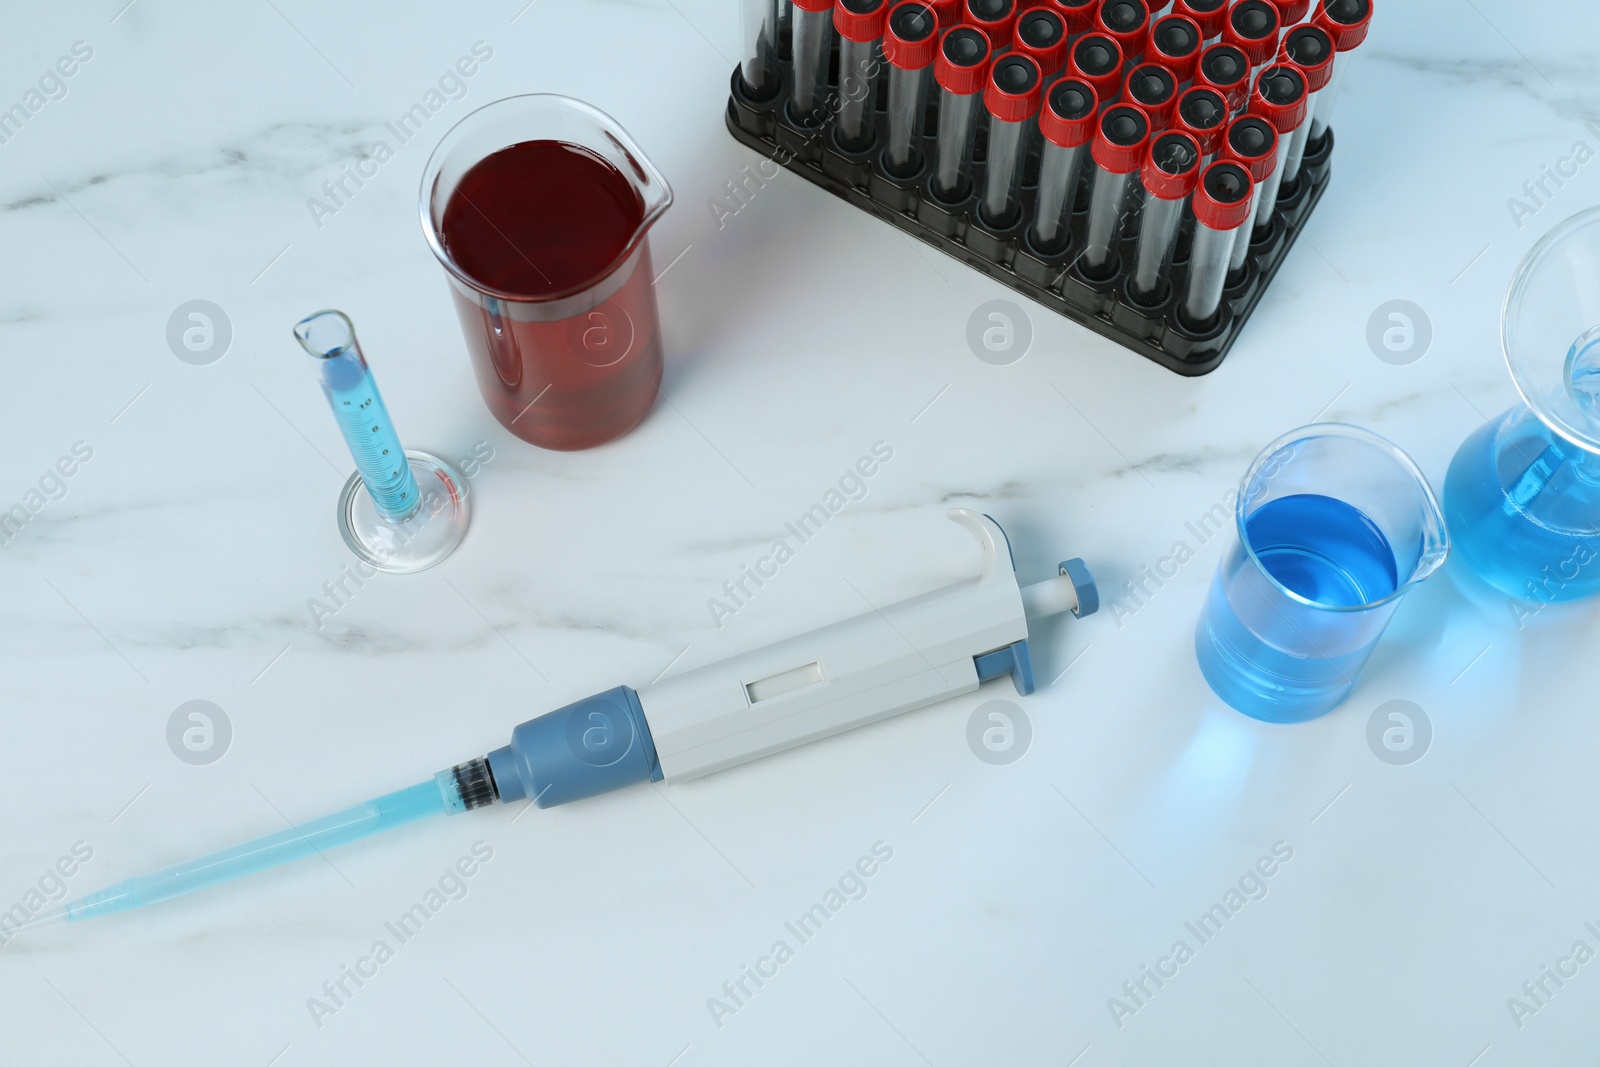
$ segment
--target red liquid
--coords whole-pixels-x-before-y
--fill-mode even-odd
[[[652,405],[663,372],[660,332],[647,239],[619,263],[643,218],[644,206],[632,185],[608,162],[580,147],[549,139],[516,144],[489,155],[468,170],[446,204],[440,227],[440,242],[460,269],[481,286],[517,296],[513,301],[452,290],[482,393],[492,413],[512,433],[542,448],[569,450],[592,447],[622,435],[640,422]]]

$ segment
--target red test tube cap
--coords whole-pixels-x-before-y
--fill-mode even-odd
[[[1171,70],[1180,83],[1192,80],[1203,44],[1203,37],[1199,26],[1192,18],[1179,14],[1168,14],[1153,22],[1145,49],[1145,59],[1161,64]]]
[[[1121,87],[1124,56],[1115,39],[1103,33],[1091,32],[1080,36],[1070,47],[1068,67],[1069,73],[1088,82],[1094,87],[1097,99],[1104,103],[1115,98]]]
[[[834,6],[833,0],[793,0],[794,7],[800,10],[816,13],[831,11]]]
[[[988,39],[992,50],[1009,47],[1018,15],[1018,0],[964,0],[965,23],[982,31]]]
[[[985,106],[994,120],[1010,122],[1020,122],[1031,118],[1038,112],[1042,87],[1042,76],[1037,62],[1031,57],[1023,54],[1014,53],[1001,56],[991,67],[984,95]]]
[[[969,95],[983,90],[990,52],[988,39],[980,30],[969,26],[956,26],[944,31],[934,63],[935,78],[940,87],[958,95]]]
[[[1152,138],[1141,168],[1141,177],[1145,188],[1150,195],[1163,200],[1177,200],[1189,196],[1196,186],[1200,171],[1201,153],[1199,144],[1190,134],[1179,131],[1167,131]]]
[[[940,31],[961,24],[963,9],[963,0],[929,0],[937,15]]]
[[[1227,101],[1231,110],[1240,110],[1248,100],[1250,63],[1243,51],[1233,45],[1222,43],[1210,45],[1202,54],[1197,68],[1196,83],[1209,86],[1220,92]]]
[[[1197,140],[1204,156],[1210,156],[1216,153],[1222,141],[1230,115],[1227,102],[1223,95],[1214,88],[1196,85],[1187,90],[1179,97],[1173,121],[1174,128],[1190,134]]]
[[[1059,14],[1048,7],[1036,7],[1024,10],[1016,22],[1012,45],[1013,50],[1033,57],[1046,77],[1058,73],[1065,66],[1068,44],[1068,36],[1064,22]]]
[[[1145,0],[1102,0],[1097,14],[1096,25],[1099,31],[1115,39],[1126,58],[1135,59],[1142,53],[1149,30],[1150,14]]]
[[[885,0],[836,0],[833,12],[834,27],[843,38],[862,43],[876,41],[882,36],[887,5]]]
[[[1313,22],[1327,30],[1333,39],[1336,50],[1342,52],[1349,51],[1360,45],[1367,37],[1373,12],[1371,0],[1319,0],[1318,10]]]
[[[1074,148],[1087,142],[1094,136],[1099,108],[1097,96],[1093,87],[1088,81],[1070,76],[1059,79],[1051,85],[1046,93],[1039,119],[1040,132],[1048,141],[1062,148]]]
[[[1227,9],[1227,0],[1177,0],[1172,12],[1191,18],[1200,27],[1203,40],[1210,40],[1221,34],[1226,21]]]
[[[1272,172],[1276,165],[1278,134],[1271,124],[1260,116],[1246,115],[1235,119],[1228,127],[1222,152],[1224,157],[1238,162],[1248,170],[1253,181],[1263,182]]]
[[[920,0],[906,0],[891,9],[885,24],[882,47],[887,62],[901,69],[919,70],[933,63],[938,49],[938,37],[937,12],[931,5]]]
[[[1270,61],[1277,50],[1279,31],[1281,27],[1278,9],[1267,0],[1238,0],[1229,8],[1222,38],[1225,43],[1233,44],[1245,53],[1253,67]]]
[[[1310,23],[1296,27],[1284,36],[1278,59],[1280,63],[1290,63],[1300,70],[1306,81],[1308,93],[1317,93],[1331,81],[1336,53],[1331,36],[1325,28]]]
[[[1142,164],[1149,138],[1149,120],[1142,110],[1131,105],[1114,104],[1102,110],[1090,152],[1096,164],[1109,173],[1126,174],[1138,170]]]
[[[1161,131],[1171,124],[1171,118],[1176,106],[1178,81],[1172,72],[1159,63],[1142,63],[1129,71],[1124,86],[1123,100],[1141,108],[1149,117],[1152,130]]]
[[[1091,29],[1094,25],[1098,0],[1047,0],[1044,6],[1061,16],[1065,25],[1068,36],[1074,37]]]
[[[1250,102],[1250,112],[1266,119],[1280,135],[1291,133],[1305,120],[1309,100],[1304,77],[1298,69],[1291,65],[1275,65],[1264,69],[1258,78]]]
[[[1271,0],[1278,9],[1280,17],[1280,26],[1285,27],[1291,27],[1303,21],[1310,9],[1311,0]]]
[[[1247,170],[1237,162],[1222,160],[1211,163],[1201,174],[1192,197],[1192,209],[1198,222],[1214,230],[1225,232],[1236,229],[1248,220],[1251,213],[1253,180]]]

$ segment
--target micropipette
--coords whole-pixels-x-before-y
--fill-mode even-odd
[[[1098,589],[1081,559],[1065,560],[1054,578],[1020,588],[1005,531],[991,518],[959,507],[946,514],[975,536],[983,557],[978,577],[636,689],[621,685],[520,724],[506,746],[438,773],[432,779],[308,823],[122,882],[40,914],[22,927],[81,921],[153,904],[346,844],[420,819],[524,799],[546,808],[642,782],[688,780],[976,690],[982,682],[1008,675],[1023,696],[1034,691],[1027,621],[1070,611],[1081,618],[1098,610]]]
[[[323,310],[295,323],[294,335],[308,356],[357,468],[341,494],[337,515],[340,532],[348,547],[373,568],[398,573],[420,571],[444,559],[464,537],[470,519],[464,485],[449,463],[425,452],[404,450],[348,317],[338,310]]]

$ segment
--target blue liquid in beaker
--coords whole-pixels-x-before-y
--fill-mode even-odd
[[[1358,608],[1389,598],[1400,585],[1394,550],[1380,529],[1361,510],[1340,500],[1317,494],[1296,494],[1275,499],[1261,506],[1246,519],[1246,536],[1262,568],[1272,579],[1311,604],[1302,603],[1258,581],[1240,580],[1240,571],[1253,566],[1246,556],[1232,569],[1226,561],[1218,571],[1197,631],[1196,650],[1201,669],[1214,691],[1232,707],[1265,721],[1301,721],[1336,705],[1353,685],[1382,629],[1353,647],[1339,628],[1339,613],[1327,609]],[[1241,611],[1254,620],[1251,626],[1240,620]]]
[[[1537,603],[1575,600],[1600,592],[1600,465],[1591,453],[1559,437],[1524,408],[1483,425],[1464,441],[1450,465],[1445,484],[1444,511],[1452,538],[1464,560],[1489,584],[1512,597]]]

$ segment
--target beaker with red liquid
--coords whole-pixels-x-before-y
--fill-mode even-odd
[[[627,134],[611,117],[580,101],[554,94],[530,94],[498,100],[469,114],[445,135],[425,166],[420,195],[420,217],[430,247],[446,270],[480,389],[491,412],[512,434],[541,447],[565,451],[593,447],[621,436],[640,422],[654,404],[664,362],[647,231],[673,201],[669,186]]]

